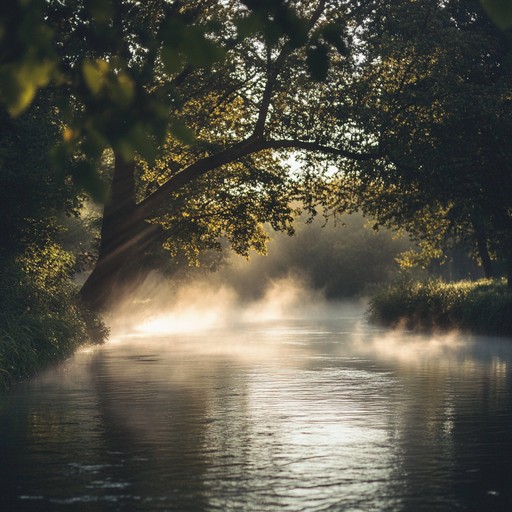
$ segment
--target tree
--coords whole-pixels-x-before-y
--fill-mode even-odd
[[[491,255],[508,261],[510,283],[512,283],[512,184],[508,143],[511,135],[510,98],[512,79],[512,41],[510,33],[500,31],[484,14],[478,2],[440,2],[433,0],[407,1],[390,4],[370,1],[360,13],[362,31],[360,79],[353,93],[360,105],[358,119],[363,131],[378,140],[383,158],[372,164],[360,166],[352,173],[352,188],[364,210],[374,216],[384,225],[404,228],[423,241],[424,246],[438,253],[451,240],[477,251],[486,273],[492,276]],[[343,191],[347,188],[347,177],[343,176]]]
[[[175,250],[185,229],[189,252],[193,255],[203,245],[215,246],[225,236],[236,251],[246,254],[249,248],[263,249],[264,236],[260,225],[267,220],[277,229],[291,230],[292,210],[289,203],[299,184],[288,170],[286,151],[309,153],[307,164],[318,167],[338,158],[372,159],[375,150],[345,136],[348,104],[343,92],[353,61],[347,57],[344,23],[345,5],[332,1],[304,2],[235,1],[167,2],[160,0],[141,3],[128,0],[51,2],[32,0],[30,12],[22,2],[11,2],[16,12],[9,20],[10,27],[30,25],[45,41],[37,53],[23,30],[6,34],[16,41],[19,52],[3,54],[2,67],[11,73],[0,92],[14,115],[23,109],[38,88],[50,82],[67,93],[67,103],[58,103],[64,142],[56,152],[60,159],[74,159],[74,181],[100,196],[94,166],[107,147],[113,152],[113,177],[104,211],[98,262],[80,294],[87,303],[100,308],[145,276],[156,242]],[[8,86],[19,77],[30,54],[30,69],[44,69],[20,97]]]

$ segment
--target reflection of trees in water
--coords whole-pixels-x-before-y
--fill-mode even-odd
[[[394,477],[398,495],[402,495],[402,510],[452,510],[457,503],[463,503],[465,510],[476,511],[491,510],[496,511],[509,510],[512,499],[510,484],[512,477],[512,433],[506,425],[512,425],[512,382],[507,362],[510,358],[510,347],[506,351],[506,360],[494,355],[497,351],[491,340],[483,340],[488,346],[480,344],[467,346],[443,358],[401,361],[396,364],[396,370],[400,378],[400,387],[395,391],[399,394],[394,401],[397,410],[389,418],[394,441],[400,448],[400,462]],[[435,502],[425,501],[423,508],[418,508],[418,500],[420,496],[431,497]]]
[[[371,510],[378,502],[381,510],[452,510],[459,505],[469,510],[506,510],[512,499],[507,485],[512,475],[512,385],[508,364],[512,356],[512,347],[489,340],[478,344],[399,334],[394,347],[387,338],[388,352],[376,350],[378,334],[363,333],[364,344],[344,344],[342,334],[305,334],[296,326],[296,330],[266,332],[266,337],[241,331],[223,338],[224,346],[213,334],[206,339],[178,337],[166,343],[108,345],[90,354],[79,354],[77,362],[27,384],[0,401],[0,454],[10,465],[0,464],[2,500],[14,510],[32,510],[43,503],[58,510],[69,505],[46,501],[20,503],[15,496],[29,494],[78,501],[81,510],[155,509],[201,510],[259,503],[262,510],[294,510],[323,503],[348,508],[356,503]],[[242,348],[252,346],[247,355]]]
[[[92,377],[97,395],[98,410],[102,420],[104,441],[111,459],[120,463],[120,470],[130,484],[128,492],[145,500],[157,501],[159,506],[169,506],[181,510],[205,510],[208,500],[208,490],[205,486],[207,461],[205,457],[207,453],[204,447],[205,431],[208,427],[208,406],[210,399],[210,389],[215,389],[215,375],[223,372],[214,361],[209,361],[209,367],[196,368],[197,375],[183,375],[181,368],[186,362],[178,359],[170,363],[156,353],[149,355],[145,349],[140,356],[136,351],[122,350],[120,354],[101,353],[91,367]]]

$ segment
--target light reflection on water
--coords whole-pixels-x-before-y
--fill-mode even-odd
[[[425,336],[380,331],[366,325],[360,315],[339,314],[340,320],[275,322],[230,330],[151,336],[135,335],[119,337],[103,347],[82,351],[65,364],[0,396],[0,476],[3,510],[157,511],[161,510],[336,511],[503,511],[512,509],[512,393],[510,370],[512,341],[435,335]]]

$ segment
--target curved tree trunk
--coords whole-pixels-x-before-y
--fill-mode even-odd
[[[119,154],[115,154],[115,166],[111,189],[111,195],[104,208],[101,230],[101,240],[98,260],[93,270],[80,291],[80,297],[88,306],[96,310],[103,309],[122,299],[144,280],[149,270],[144,264],[144,254],[146,249],[157,237],[159,230],[158,226],[148,224],[141,216],[136,206],[135,197],[135,161],[125,161]]]

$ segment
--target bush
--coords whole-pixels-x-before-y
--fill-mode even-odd
[[[15,258],[3,258],[0,279],[0,286],[3,291],[0,301],[0,388],[8,387],[13,381],[29,376],[48,363],[60,360],[68,356],[79,346],[88,342],[101,343],[106,337],[108,331],[96,315],[79,306],[75,299],[77,291],[70,278],[70,271],[74,262],[73,257],[57,245],[48,243],[41,248],[29,247],[22,256]]]
[[[458,329],[472,333],[505,336],[512,336],[512,292],[503,281],[482,280],[474,282],[463,281],[455,283],[446,283],[440,280],[430,280],[421,282],[405,281],[394,286],[390,286],[377,292],[370,302],[370,319],[375,322],[390,326],[404,325],[409,328],[422,329]]]

